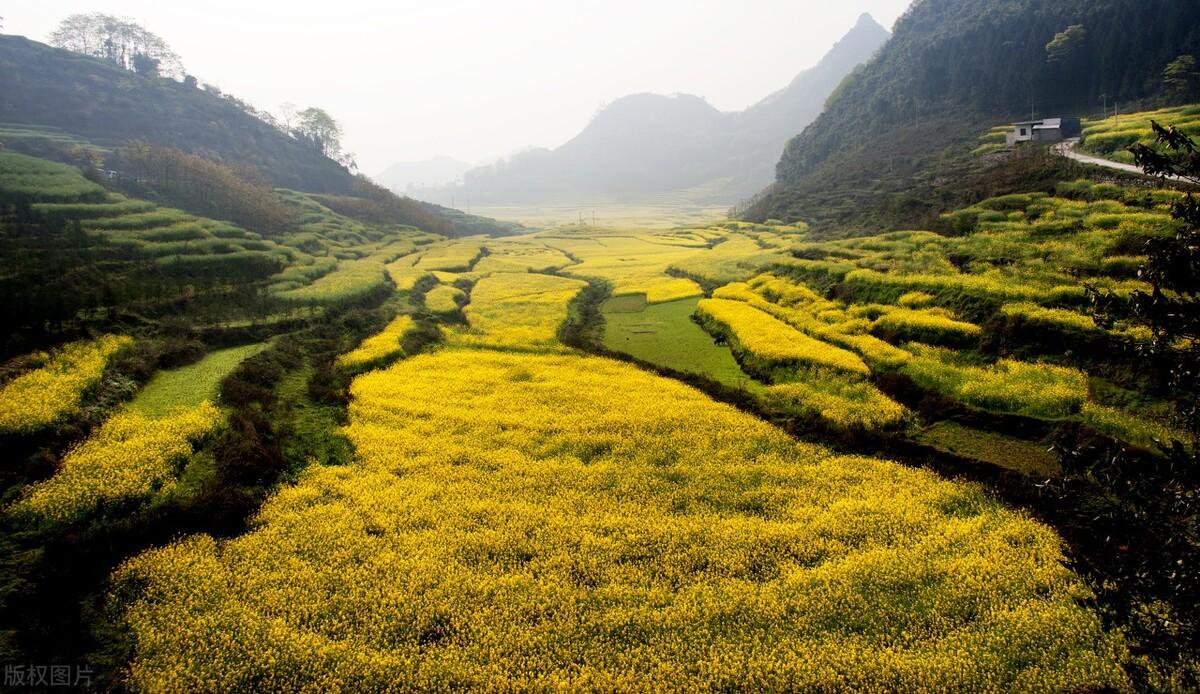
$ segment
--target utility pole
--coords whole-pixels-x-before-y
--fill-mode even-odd
[[[1103,116],[1102,120],[1107,120],[1107,93],[1103,93],[1101,97],[1103,102]]]

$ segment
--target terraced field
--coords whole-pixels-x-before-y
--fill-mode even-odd
[[[0,435],[51,460],[3,508],[12,527],[81,534],[133,518],[186,519],[182,529],[114,562],[105,615],[105,652],[128,654],[117,681],[133,690],[608,690],[1119,691],[1132,688],[1125,631],[1109,628],[1055,531],[978,484],[919,470],[915,460],[951,461],[960,472],[987,468],[1040,485],[1064,471],[1049,444],[1079,431],[1151,460],[1171,430],[1169,397],[1148,387],[1128,365],[1151,336],[1133,324],[1098,323],[1088,314],[1085,285],[1122,295],[1145,289],[1137,274],[1145,241],[1175,233],[1168,210],[1178,193],[1081,182],[1062,183],[1055,194],[1008,195],[945,215],[947,234],[913,231],[820,241],[801,226],[728,222],[648,229],[562,225],[514,237],[450,239],[339,215],[308,194],[278,191],[299,220],[291,232],[272,237],[109,193],[70,168],[0,153],[0,192],[36,190],[39,213],[78,220],[82,234],[137,250],[138,262],[188,269],[250,257],[271,260],[206,290],[243,294],[254,310],[216,322],[149,327],[143,315],[90,317],[129,327],[130,337],[96,337],[1,364],[0,402],[14,406]],[[246,523],[201,524],[232,506],[260,510]],[[209,356],[177,370],[152,367],[199,348]],[[107,387],[90,420],[72,427],[88,395]]]
[[[0,432],[31,433],[61,422],[77,412],[91,389],[99,382],[112,358],[133,344],[133,340],[127,336],[103,336],[94,340],[69,343],[47,353],[43,352],[27,356],[24,360],[33,367],[0,386]]]
[[[692,320],[700,299],[693,298],[651,305],[634,303],[631,310],[624,308],[619,300],[607,300],[601,308],[605,324],[604,344],[609,350],[625,354],[654,365],[709,378],[730,387],[757,391],[759,384],[743,372],[728,347],[715,344],[712,338]]]
[[[1154,135],[1151,125],[1152,121],[1176,127],[1186,134],[1193,137],[1200,136],[1200,105],[1189,105],[1128,114],[1116,114],[1106,119],[1084,122],[1082,149],[1093,154],[1125,163],[1133,163],[1133,156],[1126,149],[1133,144],[1153,145]]]
[[[233,690],[252,682],[280,688],[326,687],[651,689],[667,679],[682,689],[718,684],[775,690],[842,685],[862,689],[1046,690],[1125,685],[1119,639],[1076,601],[1087,593],[1063,566],[1054,533],[1003,508],[976,489],[878,460],[837,456],[820,447],[796,443],[773,428],[686,387],[613,361],[578,355],[449,348],[356,379],[348,433],[358,452],[350,467],[313,467],[262,510],[256,531],[229,541],[197,536],[135,558],[117,572],[138,647],[131,678],[136,688],[213,686]]]
[[[1044,478],[1059,473],[1044,436],[1056,426],[1083,425],[1135,447],[1172,432],[1157,417],[1167,406],[1096,366],[1147,337],[1125,324],[1099,326],[1084,313],[1080,278],[1119,293],[1142,287],[1127,271],[1140,241],[1171,232],[1167,193],[1143,194],[1081,182],[1064,185],[1057,195],[1008,196],[948,216],[961,235],[908,232],[841,241],[809,242],[803,230],[724,226],[640,233],[557,228],[516,239],[439,247],[433,260],[397,263],[438,281],[412,320],[442,322],[445,346],[356,378],[347,433],[358,454],[350,467],[313,467],[266,506],[254,531],[229,541],[198,536],[135,558],[118,572],[119,584],[139,587],[125,607],[140,645],[131,676],[139,688],[216,681],[220,686],[390,683],[415,688],[645,688],[668,679],[682,687],[753,682],[763,689],[1059,690],[1126,687],[1121,636],[1105,632],[1086,605],[1087,590],[1064,568],[1056,536],[968,484],[796,441],[683,385],[559,345],[560,326],[587,314],[584,298],[605,322],[603,344],[611,350],[743,390],[765,415],[818,425],[816,429],[893,436],[962,461]],[[1026,436],[989,429],[999,418],[1028,423]],[[339,600],[313,602],[337,584]],[[394,349],[394,328],[378,336]]]

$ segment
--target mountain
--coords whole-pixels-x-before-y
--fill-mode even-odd
[[[454,182],[471,168],[469,164],[447,156],[440,156],[425,160],[395,163],[374,177],[375,181],[399,194],[405,194],[412,188],[416,189],[433,186],[442,186]]]
[[[557,149],[536,149],[466,172],[463,183],[437,195],[444,200],[452,193],[473,200],[476,204],[529,203],[600,197],[629,200],[685,191],[689,196],[709,202],[728,203],[757,191],[772,180],[773,168],[786,141],[817,117],[826,99],[848,73],[871,56],[889,39],[889,33],[868,15],[863,15],[854,28],[814,67],[798,75],[788,86],[742,112],[725,114],[695,95],[636,94],[619,99],[602,110],[579,135]]]
[[[777,184],[745,212],[748,219],[802,219],[845,232],[875,221],[904,227],[916,220],[902,209],[944,193],[944,184],[962,177],[946,164],[974,147],[981,128],[1006,120],[1029,117],[1031,109],[1039,116],[1084,115],[1099,111],[1102,97],[1127,109],[1162,102],[1162,69],[1181,54],[1200,55],[1200,2],[1182,0],[917,0],[895,25],[893,38],[876,56],[842,83],[819,118],[790,142],[777,166]],[[924,208],[926,216],[937,208]]]
[[[0,123],[33,124],[58,128],[101,145],[114,146],[135,139],[173,147],[217,161],[250,163],[268,175],[276,186],[316,192],[348,193],[355,178],[342,166],[249,113],[229,99],[184,82],[135,74],[111,63],[53,47],[20,37],[0,35]]]

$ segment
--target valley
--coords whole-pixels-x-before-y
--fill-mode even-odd
[[[865,14],[819,65],[745,112],[721,113],[696,96],[640,94],[606,105],[571,143],[466,174],[444,207],[390,191],[385,184],[459,175],[467,165],[444,156],[395,165],[377,182],[359,172],[336,120],[317,106],[272,115],[191,76],[161,39],[124,18],[74,14],[48,44],[0,34],[0,593],[0,661],[14,690],[132,691],[1045,692],[1188,692],[1200,688],[1200,332],[1199,71],[1200,34],[1176,26],[1198,10],[1167,0],[1155,15],[1127,0],[1051,5],[1015,0],[1001,10],[981,0],[917,0],[888,32]],[[1030,94],[1080,119],[1075,132],[1019,142]],[[1027,82],[999,72],[1000,54],[1041,60]],[[109,44],[61,38],[95,24]],[[34,679],[54,667],[76,680],[60,686]],[[118,39],[138,50],[111,55]],[[1085,74],[1085,57],[1108,72]]]

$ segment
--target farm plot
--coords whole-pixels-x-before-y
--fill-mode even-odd
[[[671,277],[666,271],[672,263],[700,252],[698,248],[658,242],[632,234],[625,235],[618,232],[598,234],[561,234],[540,237],[546,244],[582,260],[566,270],[571,275],[586,278],[600,278],[612,284],[614,295],[645,294],[649,303],[658,303],[702,295],[701,287],[690,279]]]
[[[265,342],[214,351],[193,364],[176,369],[159,372],[140,390],[135,398],[129,405],[129,410],[150,418],[167,416],[179,410],[198,407],[205,401],[217,403],[219,383],[244,361],[264,350],[270,344]]]
[[[439,284],[427,292],[424,297],[424,307],[432,313],[445,316],[458,313],[463,305],[467,300],[467,295],[459,288],[443,284]]]
[[[404,352],[401,340],[415,328],[415,323],[411,315],[399,315],[388,324],[384,330],[366,339],[352,351],[339,356],[337,360],[338,365],[352,371],[365,371],[388,363],[402,356]]]
[[[15,517],[53,523],[70,523],[107,510],[120,510],[124,504],[142,501],[153,495],[171,492],[180,472],[198,446],[218,430],[226,417],[216,405],[218,384],[242,362],[266,348],[267,342],[215,351],[194,364],[158,373],[133,399],[65,455],[57,472],[50,479],[31,485],[8,512]]]
[[[197,406],[183,409],[163,417],[150,417],[133,410],[121,412],[108,419],[100,428],[81,444],[67,453],[54,477],[28,488],[25,496],[8,510],[15,517],[60,523],[75,521],[106,508],[168,490],[175,482],[177,468],[192,454],[194,445],[217,429],[223,421],[222,413],[207,400]]]
[[[614,352],[624,353],[646,362],[678,371],[707,377],[731,387],[753,391],[761,386],[741,369],[727,346],[720,346],[691,319],[700,299],[686,299],[651,305],[634,305],[632,310],[625,309],[621,298],[606,301],[601,310],[605,321],[604,345]]]
[[[1129,114],[1120,114],[1104,120],[1087,121],[1083,122],[1083,150],[1111,159],[1127,163],[1133,163],[1133,157],[1126,149],[1135,144],[1153,145],[1155,137],[1151,125],[1153,121],[1165,126],[1174,126],[1193,137],[1200,135],[1200,105],[1190,105]]]
[[[558,329],[567,318],[569,304],[586,285],[584,281],[540,274],[502,272],[480,279],[474,286],[464,312],[469,328],[455,333],[453,339],[455,343],[514,348],[550,348],[558,345],[557,336]]]

